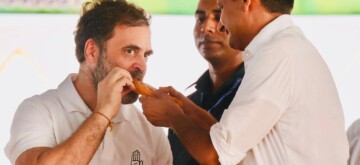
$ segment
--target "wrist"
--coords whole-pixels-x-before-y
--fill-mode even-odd
[[[182,111],[180,112],[172,113],[169,118],[169,124],[170,128],[174,129],[174,131],[176,127],[183,122],[187,120],[187,115]]]
[[[113,122],[112,123],[111,119],[101,112],[97,111],[94,111],[92,114],[102,118],[103,120],[107,122],[107,127],[111,128],[110,129],[110,131],[112,131],[114,127]]]

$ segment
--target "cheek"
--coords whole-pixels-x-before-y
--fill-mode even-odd
[[[116,62],[114,64],[115,66],[120,68],[123,69],[128,70],[126,69],[130,68],[131,64],[130,66],[131,63],[125,59],[117,58],[119,59],[115,59],[117,60],[113,62]]]
[[[236,39],[236,37],[232,36],[234,35],[229,34],[229,43],[230,47],[233,47],[231,48],[236,49],[236,46],[235,46],[237,42]]]
[[[198,30],[194,29],[193,35],[196,46],[198,46],[200,36],[200,32]]]

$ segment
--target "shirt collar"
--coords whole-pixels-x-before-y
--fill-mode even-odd
[[[210,92],[212,87],[211,79],[209,74],[209,70],[208,70],[204,72],[196,82],[191,85],[191,86],[195,84],[195,88],[200,91],[204,93],[211,94]],[[235,80],[240,78],[241,79],[243,78],[245,71],[244,67],[244,63],[242,63],[231,77],[223,83],[217,92],[218,93],[222,93],[230,88],[234,82],[236,82]],[[216,94],[213,93],[214,97]]]
[[[76,90],[74,86],[73,81],[77,75],[77,74],[72,73],[74,74],[69,74],[67,78],[58,86],[58,92],[59,92],[61,96],[59,98],[61,101],[64,108],[67,112],[74,112],[91,113],[90,109],[89,109]]]
[[[244,56],[245,54],[244,61],[247,57],[245,56],[249,55],[248,52],[253,55],[257,53],[255,52],[264,46],[263,45],[270,41],[281,31],[294,25],[290,15],[285,14],[278,17],[268,24],[259,32],[245,49],[245,51]]]
[[[78,74],[72,73],[74,74],[69,74],[67,78],[58,86],[58,91],[60,95],[59,99],[64,107],[65,110],[69,113],[74,112],[78,112],[83,113],[89,115],[92,113],[91,111],[82,99],[75,88],[73,81],[77,75]],[[122,121],[126,120],[130,120],[127,118],[131,116],[132,115],[124,115],[124,111],[126,111],[130,107],[127,105],[122,105],[117,116],[114,117],[112,121],[116,123]]]

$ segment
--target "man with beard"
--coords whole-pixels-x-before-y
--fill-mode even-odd
[[[228,109],[224,113],[220,121],[218,121],[172,88],[169,87],[154,91],[154,97],[140,97],[146,118],[155,125],[171,127],[192,156],[202,164],[253,165],[345,165],[349,154],[348,142],[346,138],[343,113],[341,105],[334,81],[326,64],[317,50],[307,39],[300,29],[293,22],[290,14],[294,4],[294,0],[217,0],[218,4],[222,10],[221,19],[229,34],[229,43],[234,49],[242,50],[246,73],[236,94]],[[184,104],[180,107],[176,104],[170,96],[176,97]]]
[[[16,112],[11,129],[11,138],[6,147],[5,151],[12,164],[118,164],[171,164],[172,158],[169,143],[162,129],[152,126],[140,112],[132,104],[139,97],[134,91],[133,79],[142,80],[146,70],[146,61],[152,53],[150,38],[149,18],[143,10],[122,0],[114,1],[104,1],[87,2],[84,6],[84,11],[78,23],[75,35],[76,51],[76,56],[80,64],[79,73],[70,75],[55,89],[27,99],[21,103]]]
[[[227,109],[232,100],[235,95],[238,88],[244,75],[244,68],[242,58],[240,52],[231,48],[228,43],[228,38],[226,32],[222,28],[220,32],[217,29],[219,22],[221,11],[215,0],[200,0],[197,7],[195,14],[194,38],[196,46],[199,52],[208,63],[209,69],[194,83],[197,90],[188,97],[195,103],[207,111],[219,121],[225,109]],[[174,165],[199,164],[190,155],[183,146],[173,130],[169,128],[169,132],[168,136],[173,154]]]

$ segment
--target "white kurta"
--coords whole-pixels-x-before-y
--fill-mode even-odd
[[[298,27],[294,25],[289,15],[282,15],[264,27],[243,52],[243,57],[245,64],[245,76],[230,106],[224,113],[220,121],[212,127],[210,133],[212,141],[222,164],[265,165],[345,165],[348,157],[348,144],[345,131],[343,112],[334,81],[327,66],[318,52],[306,38]]]

